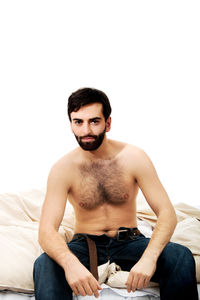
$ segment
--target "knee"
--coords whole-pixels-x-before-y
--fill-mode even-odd
[[[45,253],[41,254],[35,261],[33,267],[33,274],[35,279],[36,274],[38,274],[42,272],[44,270],[48,270],[52,263],[53,263],[51,258]]]
[[[43,264],[44,264],[46,259],[48,259],[48,257],[46,253],[41,254],[35,261],[34,264],[34,269],[38,268],[39,267]]]
[[[174,268],[178,268],[180,270],[192,272],[195,272],[195,262],[192,253],[189,248],[186,247],[179,244],[173,243],[169,243],[166,248],[165,251],[166,256],[167,258],[167,262],[170,263],[171,267],[174,269]]]
[[[52,259],[45,253],[44,253],[38,257],[34,263],[33,276],[34,281],[35,299],[39,300],[40,299],[44,300],[47,299],[49,300],[54,299],[72,299],[67,296],[67,294],[71,295],[71,290],[65,278],[64,269],[60,266]]]
[[[183,265],[185,263],[191,265],[189,264],[193,265],[194,264],[194,260],[193,255],[190,249],[184,246],[180,245],[177,244],[177,258],[179,258]]]

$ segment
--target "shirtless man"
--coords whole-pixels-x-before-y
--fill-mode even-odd
[[[36,261],[34,267],[34,279],[36,300],[47,300],[72,299],[72,291],[77,295],[94,295],[98,298],[101,287],[90,271],[87,235],[96,243],[98,258],[98,265],[105,263],[108,259],[120,265],[123,270],[130,271],[126,284],[128,292],[147,287],[150,280],[158,282],[160,286],[161,300],[198,299],[195,275],[195,267],[193,257],[190,251],[185,247],[169,242],[177,223],[175,211],[150,159],[144,151],[134,146],[107,138],[106,133],[110,131],[111,125],[111,108],[107,96],[99,90],[87,88],[83,88],[73,93],[68,99],[68,113],[72,130],[80,146],[63,157],[53,166],[48,177],[47,190],[41,216],[39,232],[39,243],[45,252]],[[136,206],[136,197],[140,188],[150,206],[157,216],[157,223],[150,240],[144,237],[137,229]],[[59,234],[58,230],[63,218],[67,199],[73,205],[76,221],[74,231],[76,236],[67,244]]]

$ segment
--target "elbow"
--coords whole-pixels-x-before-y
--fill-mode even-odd
[[[46,235],[44,231],[40,228],[39,227],[38,236],[38,242],[43,249],[43,247],[42,246],[44,238],[45,234]]]
[[[178,222],[176,213],[174,208],[171,210],[170,210],[168,215],[169,219],[167,220],[170,220],[170,224],[169,224],[171,228],[171,229],[173,233],[176,227]]]
[[[46,243],[48,243],[48,241],[52,240],[52,236],[54,236],[54,234],[56,231],[54,227],[50,226],[45,226],[45,227],[40,225],[38,232],[38,242],[43,249],[44,249]]]
[[[42,228],[44,227],[40,226],[38,232],[38,242],[43,249],[43,245],[46,239],[47,240],[48,238],[49,230],[46,229],[48,228]]]
[[[167,225],[171,233],[173,233],[176,227],[178,221],[177,220],[177,216],[174,208],[172,206],[172,208],[165,210],[162,211],[162,212],[159,216]]]
[[[174,212],[174,230],[176,228],[178,221],[177,216],[175,210]]]

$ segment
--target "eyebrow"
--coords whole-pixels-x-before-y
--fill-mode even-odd
[[[91,121],[97,120],[101,120],[101,118],[100,117],[97,117],[89,119]]]
[[[95,118],[90,118],[89,121],[100,120],[101,120],[101,117],[93,117]],[[74,118],[71,120],[76,121],[82,121],[82,119],[80,118]]]

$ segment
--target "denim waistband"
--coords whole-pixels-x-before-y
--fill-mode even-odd
[[[106,243],[110,241],[112,239],[118,240],[119,241],[126,240],[129,238],[137,236],[141,234],[137,227],[130,228],[126,227],[121,227],[117,230],[117,234],[113,237],[111,237],[105,234],[105,233],[101,235],[96,235],[84,233],[76,233],[73,238],[85,237],[86,239],[88,235],[88,237],[96,242],[101,242]]]

